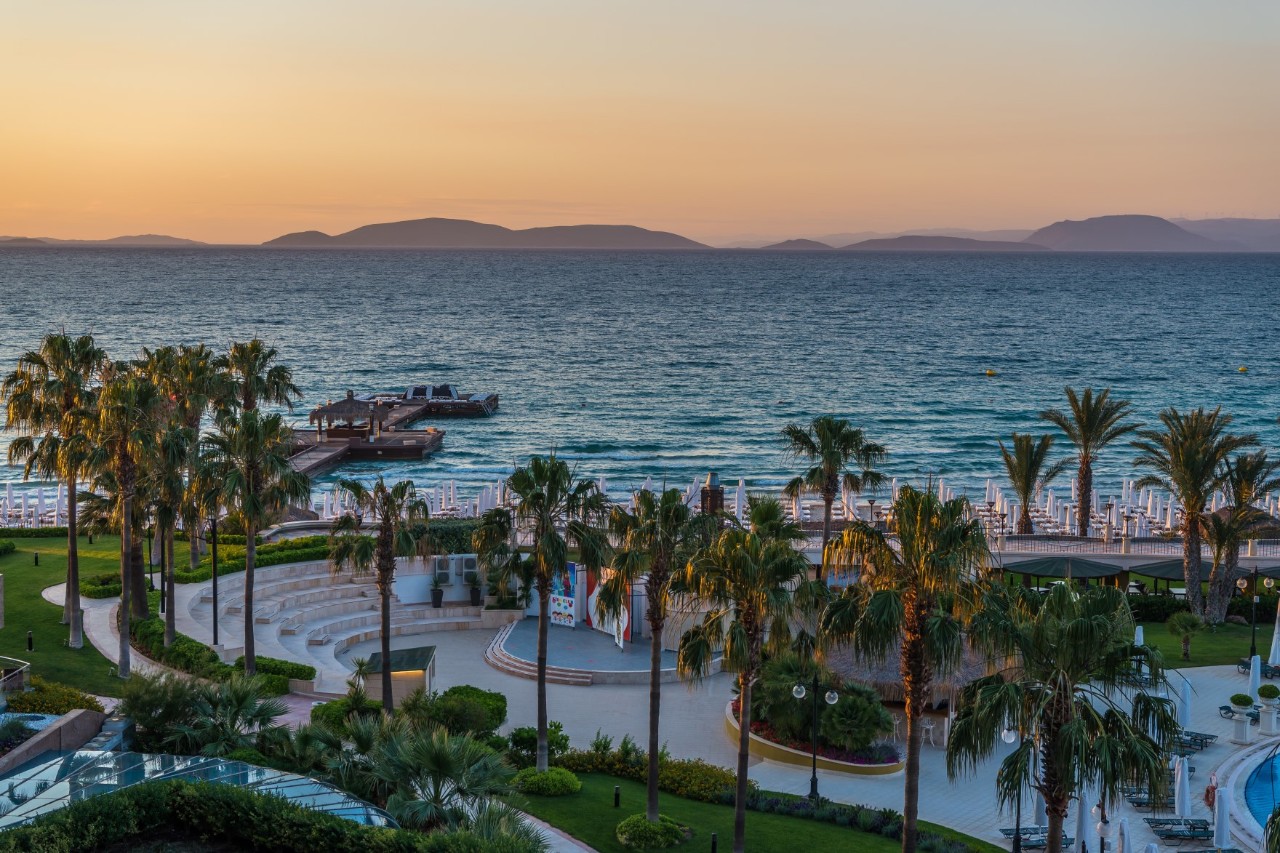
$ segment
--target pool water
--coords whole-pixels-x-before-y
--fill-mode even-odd
[[[1265,826],[1269,817],[1280,802],[1280,756],[1273,751],[1248,777],[1245,788],[1245,800],[1249,812],[1261,826]]]

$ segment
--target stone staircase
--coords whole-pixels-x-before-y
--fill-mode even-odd
[[[511,675],[537,681],[537,668],[536,663],[516,658],[505,651],[503,644],[517,623],[512,623],[499,630],[486,649],[484,657],[487,663],[497,669]],[[547,665],[546,680],[550,683],[575,686],[590,686],[593,682],[592,674],[586,671]]]

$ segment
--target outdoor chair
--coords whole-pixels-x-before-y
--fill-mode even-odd
[[[1212,827],[1200,827],[1152,828],[1153,833],[1162,840],[1174,842],[1190,840],[1212,840],[1213,836]]]
[[[1220,715],[1225,719],[1235,719],[1238,715],[1243,714],[1248,717],[1252,725],[1259,725],[1260,721],[1260,713],[1257,709],[1246,711],[1241,711],[1230,705],[1222,705],[1219,709]]]

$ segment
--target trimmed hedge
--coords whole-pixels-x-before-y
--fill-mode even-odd
[[[94,599],[100,599],[118,597],[121,593],[121,586],[119,574],[114,573],[107,573],[86,577],[82,577],[80,583],[80,590],[83,597]]]
[[[12,540],[0,540],[0,556],[4,556],[15,552],[17,546]]]
[[[316,677],[316,667],[290,661],[264,656],[257,656],[255,660],[257,673],[263,675],[283,676],[287,679],[312,680]],[[233,666],[238,670],[244,670],[244,655],[236,659]]]
[[[539,773],[535,767],[527,767],[517,772],[511,781],[513,787],[525,794],[550,797],[564,796],[577,793],[581,790],[582,784],[575,774],[562,767],[549,767],[545,772]]]
[[[8,700],[8,711],[15,713],[62,715],[78,709],[83,709],[103,712],[104,708],[95,697],[68,685],[48,681],[37,675],[30,678],[31,690],[12,694]]]
[[[736,787],[736,777],[733,772],[698,759],[666,759],[660,760],[659,775],[659,789],[677,796],[704,802],[721,803],[726,793],[731,799]],[[642,751],[621,748],[616,750],[573,750],[552,759],[555,764],[577,773],[603,773],[647,784],[647,755]],[[750,781],[750,791],[757,791],[756,782]]]
[[[0,537],[8,539],[37,538],[66,538],[68,534],[67,526],[54,527],[15,528],[11,527],[0,528]],[[86,535],[82,531],[80,535]]]
[[[329,559],[329,548],[327,536],[312,536],[258,546],[255,553],[255,568],[260,568],[294,562],[309,562]],[[243,547],[231,546],[220,550],[218,571],[219,577],[245,571],[245,555]],[[194,583],[212,579],[212,556],[203,558],[195,571],[178,571],[173,574],[177,583]]]
[[[1131,595],[1127,596],[1131,611],[1136,622],[1165,622],[1173,613],[1189,610],[1189,606],[1185,600],[1163,595]]]
[[[431,521],[426,528],[432,544],[437,553],[446,554],[463,554],[474,553],[476,549],[473,545],[473,535],[480,525],[480,519],[442,519]]]
[[[0,851],[38,851],[42,853],[75,853],[79,851],[118,848],[176,832],[191,839],[212,838],[246,851],[279,851],[283,853],[312,853],[323,850],[357,850],[375,853],[441,853],[485,850],[480,841],[468,833],[423,835],[415,832],[363,826],[355,822],[298,806],[275,796],[259,794],[235,786],[181,781],[166,781],[139,785],[83,800],[0,834]]]

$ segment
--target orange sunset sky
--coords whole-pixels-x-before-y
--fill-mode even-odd
[[[1255,2],[972,2],[543,2],[528,0],[197,3],[85,0],[6,5],[0,20],[0,234],[84,238],[151,232],[211,241],[259,242],[295,229],[342,231],[365,223],[428,216],[473,218],[513,227],[605,221],[668,229],[702,240],[932,227],[1036,227],[1058,219],[1133,212],[1172,216],[1280,216],[1280,2]]]

